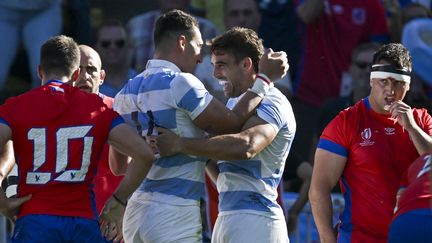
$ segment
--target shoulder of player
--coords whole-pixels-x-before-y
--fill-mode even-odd
[[[268,93],[265,95],[263,100],[260,105],[261,108],[257,108],[260,109],[264,107],[261,106],[272,107],[270,108],[266,108],[264,109],[268,109],[267,114],[271,116],[276,117],[276,116],[281,118],[284,117],[283,120],[289,121],[294,118],[294,114],[290,103],[286,96],[281,93],[280,91],[275,88],[276,89],[270,89]]]
[[[102,98],[104,104],[108,106],[108,107],[112,109],[113,107],[114,99],[108,96],[104,95]]]
[[[419,117],[426,116],[430,116],[430,114],[429,114],[427,109],[423,108],[412,108],[413,112],[413,115]]]
[[[413,108],[413,116],[418,125],[423,129],[427,128],[432,126],[432,116],[428,113],[427,109],[423,108]]]
[[[197,82],[202,84],[202,83],[197,77],[190,73],[178,72],[173,79],[173,82],[177,81],[184,82],[184,81],[189,82]]]
[[[266,95],[265,95],[263,99],[263,103],[274,103],[282,105],[286,105],[290,103],[286,97],[280,90],[273,86],[274,87],[270,88]]]

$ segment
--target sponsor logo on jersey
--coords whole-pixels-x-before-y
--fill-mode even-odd
[[[385,129],[384,127],[385,134],[388,135],[394,135],[395,133],[395,128],[387,127]]]
[[[371,140],[372,134],[372,132],[370,128],[367,128],[365,129],[361,132],[362,142],[360,142],[360,146],[370,146],[374,144],[376,142]]]

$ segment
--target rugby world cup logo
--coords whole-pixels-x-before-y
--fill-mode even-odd
[[[362,133],[361,131],[361,135],[364,141],[365,140],[369,140],[371,138],[372,134],[371,135],[371,130],[370,128],[366,128]]]
[[[360,144],[362,146],[369,146],[375,144],[373,143],[375,142],[370,140],[372,136],[372,132],[370,128],[368,128],[364,129],[361,133],[361,136],[363,140]]]

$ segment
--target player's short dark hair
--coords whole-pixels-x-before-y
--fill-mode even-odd
[[[76,42],[70,37],[63,35],[59,35],[49,39],[42,45],[40,53],[40,64],[42,69],[45,74],[53,74],[61,76],[65,76],[70,77],[75,70],[79,67],[80,61],[80,51]]]
[[[377,64],[381,61],[385,61],[400,68],[406,68],[409,70],[413,69],[412,68],[412,59],[409,52],[402,44],[398,43],[389,43],[391,44],[386,44],[382,46],[381,47],[374,55],[373,60],[373,64]]]
[[[167,12],[158,18],[155,24],[154,34],[154,38],[155,48],[156,48],[164,42],[164,40],[175,37],[179,35],[185,35],[188,39],[192,39],[194,32],[194,27],[200,27],[196,18],[180,10],[172,10]]]
[[[233,27],[226,32],[214,38],[211,43],[210,49],[212,54],[215,54],[215,52],[220,51],[228,52],[234,56],[236,63],[247,57],[251,58],[255,72],[258,72],[258,67],[259,61],[263,54],[264,50],[262,39],[259,38],[255,31],[247,28],[237,27]]]

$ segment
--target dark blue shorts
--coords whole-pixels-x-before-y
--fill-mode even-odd
[[[410,242],[421,243],[425,242],[430,243],[432,242],[432,209],[419,209],[407,212],[399,216],[393,220],[390,226],[389,237],[389,243],[395,243]]]
[[[17,220],[15,227],[14,233],[12,238],[12,242],[21,242],[25,243],[46,242],[106,242],[100,231],[98,221],[79,217],[70,217],[47,215],[27,215]]]

